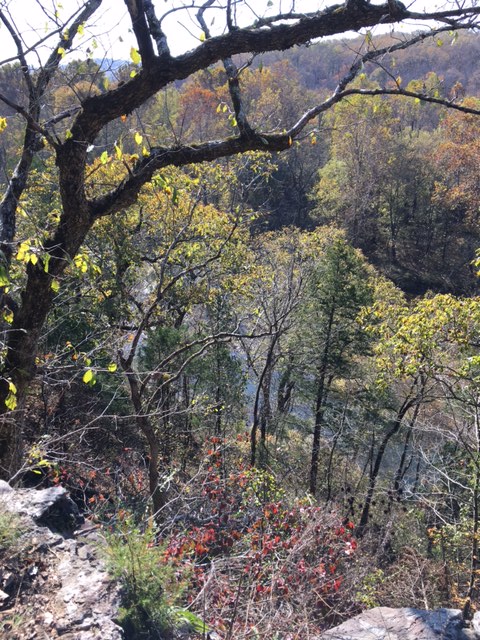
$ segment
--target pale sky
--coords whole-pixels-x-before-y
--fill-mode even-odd
[[[128,29],[129,23],[124,0],[104,0],[93,23],[85,28],[84,34],[76,39],[78,50],[67,55],[66,60],[84,58],[87,47],[94,48],[93,58],[105,57],[128,60],[131,46],[136,43]],[[59,18],[63,20],[84,4],[81,0],[0,0],[0,8],[10,15],[27,46],[32,46],[52,32],[53,24],[48,15],[52,16],[57,12]],[[186,10],[171,13],[165,20],[164,26],[172,53],[175,55],[193,48],[199,43],[200,30]],[[242,10],[243,18],[250,24],[255,18],[245,5],[252,7],[261,14],[266,15],[291,10],[292,0],[277,0],[268,7],[267,0],[251,0],[246,2]],[[5,26],[0,23],[0,62],[15,55],[15,48]],[[340,0],[293,0],[296,11],[314,11]],[[190,3],[179,0],[156,0],[157,12],[159,17],[172,8],[178,8]],[[223,27],[221,12],[216,15],[212,12],[205,15],[213,34],[220,33]],[[415,10],[420,11],[427,7],[430,11],[442,5],[442,0],[415,0]],[[56,42],[56,38],[46,40],[44,45],[40,47],[42,60],[50,52],[52,44]],[[38,56],[31,54],[27,60],[35,67],[39,61]]]

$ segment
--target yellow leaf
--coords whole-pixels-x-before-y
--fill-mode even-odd
[[[18,251],[16,255],[16,259],[20,261],[27,261],[28,263],[28,258],[27,253],[29,252],[30,246],[29,241],[25,241],[20,244]]]
[[[6,129],[7,125],[7,121],[5,117],[1,117],[0,120],[0,132],[2,132]]]
[[[5,400],[5,405],[8,409],[12,411],[16,408],[17,404],[17,400],[16,395],[10,392],[7,396]]]
[[[101,154],[100,159],[101,163],[103,164],[107,164],[108,160],[109,160],[109,156],[107,151],[105,151]]]
[[[68,140],[72,138],[73,136],[72,131],[71,133],[70,129],[67,129],[66,133],[65,134],[65,140]]]
[[[135,65],[139,65],[141,62],[141,57],[137,49],[132,46],[130,52],[130,57],[132,61]]]
[[[84,374],[82,379],[84,383],[88,384],[89,383],[94,379],[94,374],[92,369],[88,369]]]
[[[143,146],[142,151],[142,155],[143,157],[147,157],[151,154],[145,146]]]
[[[64,48],[62,47],[58,47],[57,52],[61,57],[62,58],[64,58],[66,52]]]
[[[107,368],[109,372],[113,373],[114,372],[117,370],[117,365],[114,363],[110,363]]]
[[[206,39],[206,35],[204,31],[202,31],[199,36],[199,40],[202,42],[204,42]]]
[[[51,287],[52,291],[54,291],[54,293],[58,293],[60,286],[59,282],[56,280],[52,280],[50,287]]]
[[[82,24],[80,24],[77,29],[77,33],[81,36],[85,35],[84,34],[84,25]]]
[[[143,137],[140,133],[136,132],[134,138],[137,145],[141,145],[143,140]]]
[[[121,149],[118,145],[115,144],[114,147],[117,159],[120,160],[122,159],[123,153]]]

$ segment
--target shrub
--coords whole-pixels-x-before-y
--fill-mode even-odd
[[[328,513],[307,499],[291,500],[278,488],[274,476],[268,471],[244,468],[240,464],[228,474],[224,464],[224,443],[214,437],[207,456],[203,477],[196,476],[201,489],[191,489],[189,493],[190,513],[177,518],[177,523],[164,538],[166,556],[179,566],[187,562],[194,567],[192,586],[189,592],[191,606],[203,615],[209,625],[229,639],[255,637],[255,629],[261,629],[261,638],[268,639],[278,637],[304,638],[323,629],[334,611],[341,609],[344,572],[355,552],[357,544],[353,537],[353,522],[341,521],[335,513]]]
[[[16,514],[3,509],[0,503],[0,558],[5,559],[5,557],[14,554],[17,550],[17,544],[23,532],[23,530],[19,516]]]
[[[120,582],[123,589],[122,606],[119,621],[125,629],[126,637],[137,640],[171,637],[174,628],[185,623],[197,630],[204,630],[203,622],[189,611],[181,609],[177,605],[188,583],[189,573],[186,567],[169,562],[165,555],[164,547],[156,545],[154,528],[149,524],[143,529],[133,523],[133,519],[124,515],[118,528],[107,536],[105,551],[108,569],[111,575]]]

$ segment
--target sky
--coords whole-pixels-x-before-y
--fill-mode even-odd
[[[92,24],[85,27],[83,35],[77,38],[79,49],[69,54],[70,60],[85,57],[89,48],[94,58],[108,58],[128,60],[130,55],[130,48],[136,43],[128,28],[129,22],[124,0],[104,0]],[[40,59],[45,59],[51,49],[51,44],[57,40],[48,38],[53,29],[53,21],[48,18],[56,13],[63,21],[84,3],[80,0],[0,0],[0,7],[15,24],[26,46],[30,46],[42,39],[46,39],[43,45],[38,48]],[[185,4],[190,4],[190,0],[155,0],[158,17],[175,8],[165,20],[164,26],[172,53],[176,55],[193,48],[200,42],[201,31],[187,11],[178,9]],[[296,11],[314,11],[341,0],[276,0],[270,3],[266,0],[247,0],[243,6],[242,14],[238,17],[252,23],[253,13],[247,9],[248,5],[258,12],[262,9],[264,14],[288,11],[293,4]],[[0,62],[15,55],[15,47],[4,24],[0,24]],[[414,6],[416,11],[429,10],[440,7],[443,0],[415,0]],[[212,13],[207,16],[207,22],[212,31],[221,32],[223,13]],[[38,53],[29,55],[28,61],[35,67],[39,61]]]

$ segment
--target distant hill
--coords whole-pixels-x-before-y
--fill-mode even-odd
[[[468,95],[480,95],[480,35],[468,31],[459,35],[456,40],[447,34],[439,38],[433,39],[399,52],[392,56],[386,56],[380,61],[382,66],[367,64],[365,71],[371,78],[381,82],[387,80],[389,71],[394,77],[401,75],[404,87],[411,80],[424,78],[427,74],[433,71],[443,80],[446,95],[456,82],[460,82]],[[268,65],[286,58],[298,72],[306,88],[316,90],[322,89],[333,90],[339,80],[349,68],[355,58],[355,52],[361,51],[365,52],[365,37],[358,37],[354,39],[325,41],[302,47],[297,47],[287,52],[279,52],[264,54],[261,58],[263,64]],[[374,41],[376,47],[387,46],[389,42],[397,42],[401,38],[405,38],[405,34],[382,36]]]

